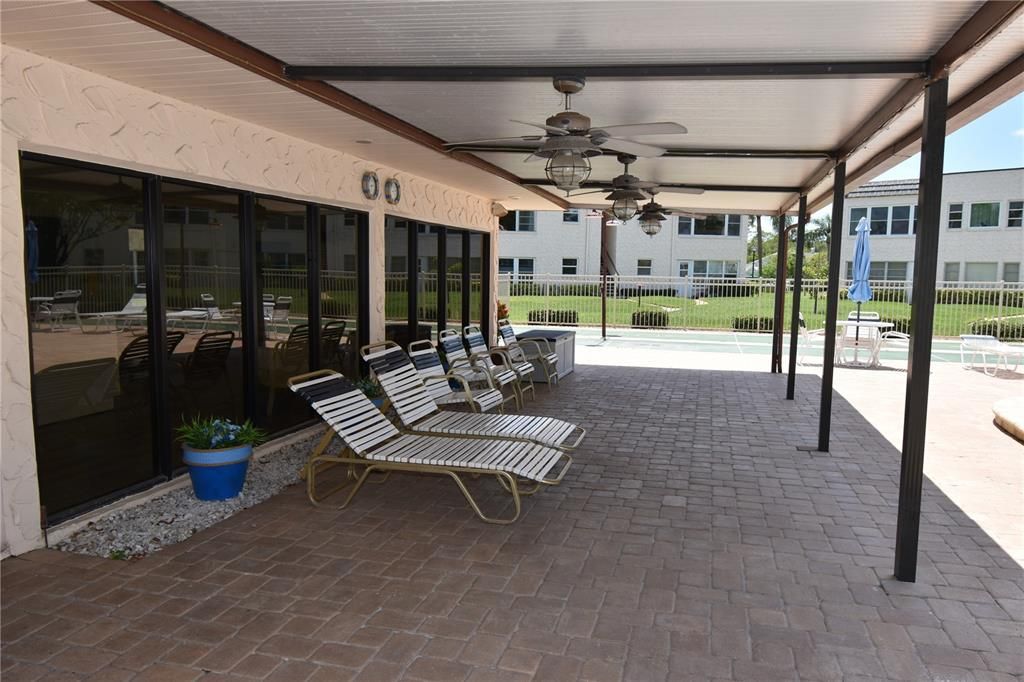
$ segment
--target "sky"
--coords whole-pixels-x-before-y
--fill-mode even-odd
[[[944,159],[944,173],[1018,167],[1024,166],[1024,94],[1020,94],[947,136]],[[921,154],[916,154],[873,179],[881,180],[918,178]],[[814,217],[831,214],[831,205],[815,213]]]

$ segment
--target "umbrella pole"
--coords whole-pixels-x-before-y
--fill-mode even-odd
[[[860,327],[859,325],[861,318],[861,309],[862,301],[857,301],[857,318],[855,321],[855,347],[854,345],[855,353],[855,363],[859,362],[859,331]]]

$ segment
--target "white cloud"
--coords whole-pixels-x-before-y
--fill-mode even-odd
[[[1011,132],[1012,137],[1013,136],[1020,137],[1024,137],[1024,128],[1020,128]]]

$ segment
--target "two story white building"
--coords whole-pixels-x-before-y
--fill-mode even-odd
[[[745,272],[748,216],[739,214],[709,215],[702,218],[672,217],[664,221],[662,231],[653,237],[643,234],[636,219],[613,228],[609,248],[617,273],[625,276],[646,275],[668,277],[736,277]],[[583,209],[573,209],[563,212],[512,212],[500,220],[502,230],[499,234],[499,272],[517,275],[543,274],[600,275],[601,219],[596,213]]]
[[[1024,168],[944,174],[937,274],[938,281],[948,283],[983,282],[1019,282],[1021,263],[1024,259]],[[842,257],[847,278],[851,278],[856,226],[862,217],[869,219],[871,239],[871,279],[898,281],[912,281],[917,214],[918,181],[914,179],[871,182],[848,194],[843,227]]]

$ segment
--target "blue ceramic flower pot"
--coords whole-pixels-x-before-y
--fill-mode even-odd
[[[253,450],[252,445],[242,445],[230,448],[203,450],[183,446],[184,462],[188,467],[194,491],[198,499],[208,501],[224,500],[232,498],[240,494],[244,484],[248,466]]]

